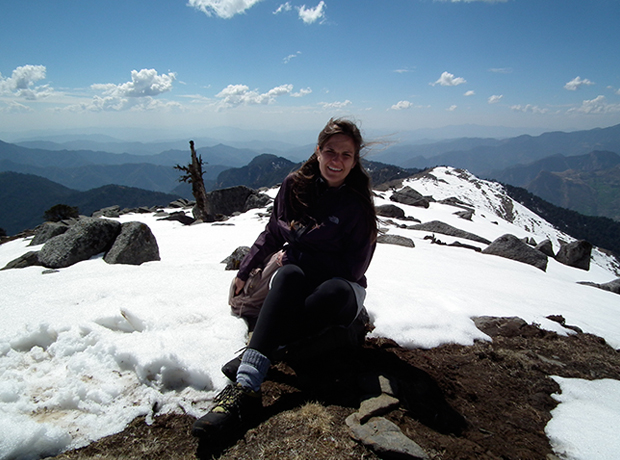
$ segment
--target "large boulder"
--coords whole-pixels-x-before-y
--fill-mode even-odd
[[[589,270],[591,253],[592,249],[592,244],[584,240],[569,243],[561,246],[556,256],[556,260],[561,263],[569,266],[585,270]]]
[[[549,257],[555,257],[555,252],[554,254],[552,242],[548,239],[545,239],[537,245],[536,244],[536,249],[540,251]]]
[[[59,222],[46,222],[38,226],[35,230],[35,235],[33,239],[30,244],[30,246],[33,246],[46,243],[50,239],[56,236],[60,235],[64,233],[68,230],[69,226],[67,224]]]
[[[37,266],[41,265],[38,258],[39,251],[31,251],[13,260],[6,265],[2,270],[14,269],[19,268],[24,268],[32,266]]]
[[[119,235],[116,238],[111,248],[104,257],[105,261],[110,264],[122,264],[139,265],[145,262],[161,260],[160,257],[158,245],[155,237],[148,226],[141,222],[128,222],[122,224]]]
[[[404,218],[405,214],[404,210],[395,205],[389,204],[381,205],[376,207],[375,209],[378,216],[390,218]]]
[[[481,253],[495,255],[524,263],[534,266],[546,272],[548,258],[545,254],[530,246],[515,236],[510,234],[505,234],[494,241],[486,248]]]
[[[246,186],[242,185],[213,191],[207,193],[207,198],[210,208],[211,214],[217,217],[218,215],[225,216],[230,216],[237,212],[244,212],[250,209],[267,205],[271,200],[268,196],[261,194],[254,190]]]
[[[115,220],[92,218],[82,218],[64,233],[51,239],[46,242],[39,253],[39,260],[43,266],[50,268],[61,268],[70,266],[78,262],[88,259],[97,254],[107,251],[112,245],[119,233],[122,225]]]
[[[408,186],[400,190],[395,192],[391,195],[390,200],[404,204],[420,207],[428,208],[430,204],[430,197],[425,197],[415,190]]]

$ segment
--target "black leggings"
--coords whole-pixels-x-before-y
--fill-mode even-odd
[[[355,319],[357,312],[357,301],[352,286],[343,279],[335,278],[324,282],[317,287],[311,286],[302,269],[295,265],[286,265],[279,269],[273,279],[271,288],[263,304],[248,347],[253,348],[268,357],[280,346],[319,332],[327,326],[347,326]]]

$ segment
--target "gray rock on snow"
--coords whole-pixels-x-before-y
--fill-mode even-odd
[[[108,264],[122,264],[139,265],[145,262],[161,260],[158,245],[154,235],[146,224],[136,221],[123,223],[119,234],[114,241],[113,245],[103,258]]]
[[[115,220],[92,218],[83,218],[70,227],[66,232],[47,241],[39,253],[39,260],[44,267],[51,268],[60,268],[67,267],[81,261],[86,260],[109,249],[120,232],[121,224]]]
[[[589,270],[592,247],[592,244],[584,240],[580,240],[562,245],[556,256],[556,260],[561,263],[572,267],[585,270]]]
[[[541,252],[527,244],[515,236],[510,234],[505,234],[494,241],[486,248],[481,252],[484,254],[490,254],[506,258],[534,266],[546,272],[548,260],[547,256]]]

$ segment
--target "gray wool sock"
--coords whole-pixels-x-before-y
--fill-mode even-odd
[[[271,364],[269,359],[257,350],[249,348],[243,353],[242,360],[237,372],[236,382],[245,388],[249,388],[254,391],[259,391],[263,381]]]

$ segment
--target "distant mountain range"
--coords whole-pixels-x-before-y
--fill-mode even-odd
[[[417,170],[438,165],[446,165],[466,169],[480,177],[523,188],[553,204],[589,215],[620,219],[620,124],[612,127],[566,133],[554,132],[534,136],[524,135],[508,139],[462,138],[423,144],[396,145],[380,150],[371,151],[364,161],[376,184],[404,176]],[[39,176],[67,188],[69,194],[96,189],[113,184],[127,190],[138,189],[192,199],[189,184],[177,182],[180,175],[173,167],[178,164],[185,165],[191,160],[187,141],[152,143],[125,143],[103,138],[54,142],[48,140],[23,142],[18,145],[0,141],[0,171]],[[236,147],[220,144],[203,147],[210,139],[203,139],[196,147],[204,162],[206,190],[243,184],[255,188],[275,185],[309,156],[313,145],[297,146],[281,143],[256,142],[256,148]],[[0,215],[0,226],[9,232],[22,230],[6,224]],[[5,197],[8,184],[3,175],[0,194]],[[50,194],[60,200],[65,192]],[[101,207],[117,203],[98,201]],[[43,190],[51,186],[35,185]],[[58,202],[54,202],[36,216]]]

